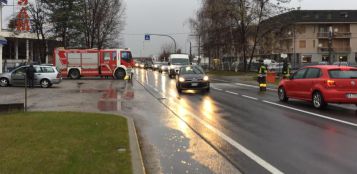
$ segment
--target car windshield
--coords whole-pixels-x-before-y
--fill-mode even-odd
[[[171,62],[173,65],[188,65],[189,64],[189,60],[187,59],[172,59]]]
[[[124,51],[122,52],[121,53],[121,59],[125,60],[126,61],[130,61],[132,59],[132,55],[130,51]]]
[[[184,67],[180,69],[180,74],[204,74],[204,72],[202,68],[197,66],[186,66],[188,67]]]
[[[341,70],[337,69],[335,70],[331,70],[330,69],[329,74],[331,78],[344,79],[357,78],[357,70]]]

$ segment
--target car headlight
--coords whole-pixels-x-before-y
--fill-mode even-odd
[[[210,80],[209,79],[209,77],[208,76],[204,76],[203,80],[206,81]]]
[[[179,82],[185,82],[185,79],[183,77],[179,77]]]
[[[162,65],[161,69],[164,70],[165,69]]]

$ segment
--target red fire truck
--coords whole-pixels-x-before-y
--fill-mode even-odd
[[[61,73],[63,77],[69,77],[73,79],[78,79],[81,77],[107,76],[112,77],[119,79],[132,78],[132,69],[135,65],[130,49],[100,49],[102,50],[94,49],[72,49],[56,48],[54,51],[54,64],[58,69]]]

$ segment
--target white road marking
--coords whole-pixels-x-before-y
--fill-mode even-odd
[[[255,154],[253,152],[242,145],[225,134],[197,116],[191,112],[188,111],[187,113],[190,114],[191,118],[193,118],[209,129],[217,135],[233,146],[238,150],[254,161],[262,167],[264,168],[271,173],[276,174],[282,174],[284,173],[266,161]],[[177,114],[176,115],[186,123],[184,124],[188,124],[182,117]],[[170,106],[169,105],[162,102],[165,105],[170,108]],[[177,104],[177,103],[173,101],[173,103]],[[175,111],[173,110],[172,110],[173,112]]]
[[[333,121],[344,124],[352,126],[357,127],[357,124],[350,122],[338,119],[337,119],[323,115],[307,111],[302,110],[287,106],[272,102],[264,100],[262,101],[265,103],[266,103],[277,106],[292,110],[300,112],[311,115],[317,117]]]
[[[212,80],[224,82],[232,82],[230,81],[218,79],[212,79]]]
[[[253,97],[245,95],[242,95],[242,97],[249,98],[249,99],[258,100],[258,98]]]
[[[236,95],[240,95],[237,93],[229,91],[225,91],[225,92]]]
[[[236,85],[241,86],[249,87],[254,88],[259,88],[259,86],[256,86],[247,84],[239,83],[235,83]]]
[[[211,88],[219,91],[223,91],[223,89],[213,87]]]
[[[244,86],[254,88],[259,88],[259,86],[256,86],[247,84],[239,83],[234,83],[239,86]],[[271,88],[266,88],[269,90],[273,91],[277,91],[277,89]]]

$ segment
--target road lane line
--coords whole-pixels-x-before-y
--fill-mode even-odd
[[[263,159],[261,158],[250,150],[245,147],[222,132],[191,112],[189,111],[187,111],[187,115],[188,114],[193,118],[209,129],[217,135],[233,146],[238,150],[254,161],[262,167],[271,173],[276,174],[282,174],[284,173]],[[189,126],[190,126],[185,119],[178,115],[174,110],[170,108],[170,105],[163,102],[160,102],[164,105],[169,109],[178,117],[183,121]],[[177,102],[173,101],[174,104],[177,104]]]
[[[223,91],[223,89],[213,87],[211,88],[219,91]]]
[[[259,88],[259,86],[252,85],[241,83],[239,83],[231,81],[224,80],[218,79],[211,79],[217,81],[230,83],[234,83],[235,85],[248,87],[255,88]],[[277,91],[277,89],[271,88],[266,88],[269,90],[273,91]]]
[[[232,82],[230,81],[218,79],[212,79],[212,80],[224,82]]]
[[[240,95],[237,93],[229,91],[225,91],[225,92],[235,95]]]
[[[266,103],[277,106],[292,110],[300,112],[311,115],[317,117],[340,123],[348,125],[355,127],[357,127],[357,124],[350,122],[338,119],[337,119],[323,115],[307,111],[301,110],[302,109],[297,109],[292,107],[283,105],[276,103],[264,100],[262,101],[265,103]]]
[[[242,97],[249,98],[249,99],[258,100],[258,98],[253,97],[245,95],[242,95]]]
[[[253,88],[257,88],[256,89],[260,87],[258,86],[256,86],[247,84],[239,83],[234,83],[239,86],[244,86]],[[271,88],[266,88],[269,90],[273,91],[277,91],[277,89]]]

